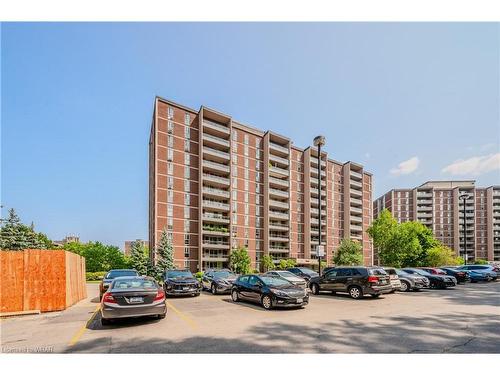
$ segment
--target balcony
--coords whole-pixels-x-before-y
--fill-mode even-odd
[[[229,211],[230,207],[230,205],[229,204],[216,201],[208,200],[203,200],[203,207],[210,208],[214,208],[219,210],[228,211]]]
[[[417,194],[417,198],[431,198],[433,197],[433,193],[432,192],[418,191]]]
[[[312,177],[317,178],[318,174],[317,168],[313,168],[310,171]],[[326,178],[326,170],[322,169],[321,172],[321,176],[322,180],[325,180]]]
[[[225,262],[229,259],[227,254],[222,253],[220,254],[203,254],[202,259],[203,261],[218,262]]]
[[[364,211],[360,208],[356,207],[350,207],[350,211],[351,213],[355,213],[362,214],[363,212]]]
[[[351,188],[350,188],[349,192],[351,197],[355,197],[362,198],[362,196],[363,192],[360,190],[355,189]]]
[[[280,197],[284,198],[288,198],[289,196],[289,195],[288,191],[285,191],[277,189],[269,188],[269,195],[272,196]]]
[[[225,126],[226,125],[221,124],[208,120],[204,119],[203,123],[204,127],[219,131],[225,134],[230,134],[230,130],[229,127]]]
[[[275,201],[277,200],[270,199],[269,202],[269,206],[272,207],[276,207],[285,209],[289,209],[289,203],[287,202]]]
[[[215,149],[207,146],[203,146],[203,153],[207,155],[211,155],[211,156],[225,160],[230,160],[230,156],[229,152],[226,152]]]
[[[274,166],[270,166],[269,169],[270,174],[275,176],[279,176],[288,177],[289,175],[289,171],[285,169],[278,167]]]
[[[433,208],[432,207],[424,206],[417,206],[417,212],[424,212],[433,211]]]
[[[433,216],[433,214],[431,213],[417,213],[417,217],[418,219],[422,218],[426,219],[424,218],[432,218]]]
[[[350,198],[350,201],[351,205],[353,204],[362,206],[362,200],[354,198]],[[352,209],[352,206],[351,207]]]
[[[319,222],[318,218],[311,218],[310,221],[311,225],[317,225],[318,227],[319,223]],[[321,225],[323,227],[327,226],[326,225],[326,222],[323,218]],[[317,232],[317,229],[316,230]]]
[[[289,249],[286,247],[274,247],[270,246],[269,248],[269,252],[272,253],[289,253]]]
[[[278,211],[269,210],[269,217],[285,219],[288,220],[289,218],[289,214]]]
[[[318,216],[319,214],[319,210],[316,208],[310,208],[311,215],[312,213],[313,215]],[[322,208],[321,217],[326,216],[326,210],[323,210]]]
[[[361,173],[353,171],[352,169],[350,172],[350,175],[353,180],[354,179],[358,180],[362,180],[362,176],[363,177]]]
[[[272,154],[269,154],[269,157],[270,161],[278,163],[284,165],[288,166],[289,164],[289,160],[285,158],[280,157]]]
[[[269,228],[270,230],[281,231],[289,231],[289,226],[287,225],[275,222],[270,222],[269,224]]]
[[[270,241],[279,242],[289,242],[289,237],[287,236],[280,235],[276,233],[270,233],[269,235],[269,239]]]
[[[313,156],[312,155],[310,159],[311,163],[311,167],[312,166],[317,168],[318,162],[318,158]],[[326,168],[326,164],[325,160],[322,159],[321,162],[322,170],[325,166]]]
[[[227,231],[228,230],[224,231],[213,229],[207,229],[203,228],[202,233],[202,234],[206,235],[215,236],[222,236],[226,237],[230,235],[231,234]]]
[[[318,186],[318,178],[314,177],[311,177],[310,180],[311,184],[315,186]],[[321,182],[322,189],[323,191],[323,187],[326,187],[326,182],[323,178]]]
[[[289,186],[289,181],[269,176],[269,184],[272,184],[276,186],[279,186],[288,188]]]
[[[353,231],[362,231],[362,226],[353,224],[350,224],[350,230]]]
[[[213,213],[203,213],[202,218],[204,221],[218,223],[223,223],[228,224],[230,221],[229,216],[215,214]]]
[[[319,190],[316,188],[312,188],[311,186],[310,191],[312,196],[316,196],[317,197],[319,193]],[[324,196],[326,196],[326,190],[322,189],[321,194],[322,198]]]
[[[225,172],[229,173],[230,171],[230,167],[227,165],[219,163],[206,160],[203,160],[203,167],[205,167],[208,169]]]
[[[202,244],[203,248],[210,249],[228,249],[229,247],[229,242],[225,241],[208,241],[204,240]]]
[[[288,155],[289,153],[289,148],[287,147],[282,146],[277,144],[273,142],[269,142],[269,146],[271,150],[274,150],[279,152],[279,153]]]
[[[208,142],[209,143],[220,145],[229,148],[230,144],[230,142],[229,141],[222,138],[217,137],[209,134],[204,133],[203,136],[203,140]]]
[[[208,187],[204,186],[202,190],[203,193],[208,196],[214,196],[219,197],[230,198],[230,192],[225,190]]]
[[[350,215],[350,219],[351,223],[362,223],[363,220],[362,217],[358,216]]]
[[[230,180],[231,179],[220,176],[206,173],[203,173],[203,179],[207,181],[225,186],[229,186],[230,184]]]

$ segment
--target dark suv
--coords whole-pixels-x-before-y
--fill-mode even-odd
[[[201,285],[198,281],[192,274],[189,270],[183,270],[174,269],[170,270],[167,270],[164,275],[164,289],[167,296],[176,295],[186,295],[199,296],[201,291]]]
[[[374,297],[378,297],[382,294],[390,293],[394,289],[391,285],[389,275],[383,269],[376,267],[357,267],[338,267],[331,269],[320,277],[311,278],[309,286],[313,294],[318,294],[322,291],[329,291],[333,293],[340,292],[348,293],[352,298],[357,299],[362,298],[366,293]]]

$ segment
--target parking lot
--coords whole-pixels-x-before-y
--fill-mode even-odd
[[[212,295],[204,291],[200,297],[168,298],[168,315],[164,320],[146,319],[131,319],[104,327],[100,324],[97,284],[87,284],[89,298],[62,312],[3,319],[0,324],[2,352],[53,352],[66,353],[77,352],[112,353],[491,353],[500,353],[500,281],[481,284],[466,284],[447,290],[424,290],[420,292],[400,293],[382,296],[378,299],[353,300],[347,296],[326,294],[311,297],[309,305],[302,309],[264,311],[262,307],[248,303],[233,303],[228,295]]]

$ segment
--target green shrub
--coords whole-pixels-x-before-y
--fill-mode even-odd
[[[99,271],[97,272],[86,272],[86,281],[98,281],[102,279],[106,275],[107,271]]]
[[[199,280],[200,282],[204,274],[204,272],[200,271],[198,272],[197,272],[194,274],[195,278]]]
[[[489,262],[483,259],[478,259],[476,260],[475,260],[474,264],[479,265],[487,265],[488,263]]]

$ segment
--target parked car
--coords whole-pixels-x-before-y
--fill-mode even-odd
[[[220,293],[230,293],[233,283],[237,279],[237,275],[231,271],[226,269],[221,270],[212,270],[205,272],[202,278],[202,285],[203,289],[210,290],[214,295]]]
[[[464,270],[460,270],[453,268],[445,267],[439,268],[447,275],[453,276],[457,279],[457,283],[460,284],[460,283],[464,283],[471,280],[469,274],[469,272]]]
[[[164,289],[167,296],[172,295],[186,295],[199,296],[201,292],[201,285],[199,282],[189,270],[176,270],[167,270],[164,275]]]
[[[108,325],[113,319],[146,316],[154,316],[160,319],[166,318],[167,308],[165,300],[165,293],[161,286],[152,278],[145,276],[124,276],[114,278],[110,286],[103,296],[100,309],[101,315],[101,325]]]
[[[395,268],[389,267],[383,267],[384,271],[389,275],[391,285],[393,288],[393,292],[401,290],[401,282]]]
[[[457,269],[470,271],[469,270],[477,271],[488,272],[492,274],[493,280],[496,280],[500,275],[500,267],[493,265],[464,265],[457,268]]]
[[[424,276],[419,275],[406,272],[400,269],[395,269],[401,283],[400,289],[402,292],[417,291],[423,288],[428,288],[430,285],[429,279]]]
[[[280,270],[272,270],[274,271],[269,271],[264,274],[266,276],[278,277],[286,280],[290,282],[295,285],[299,286],[303,288],[306,288],[307,284],[305,280],[302,278],[288,271]]]
[[[99,285],[99,300],[102,300],[102,298],[104,294],[108,289],[111,284],[115,278],[123,276],[139,276],[139,274],[136,270],[132,269],[112,269],[107,273],[101,281]]]
[[[313,294],[318,294],[322,291],[329,291],[334,293],[341,292],[349,293],[352,298],[357,299],[362,298],[366,293],[374,297],[378,297],[383,294],[392,292],[393,289],[391,285],[389,276],[382,268],[376,267],[355,267],[338,267],[334,268],[320,276],[315,277],[310,280],[309,286]]]
[[[429,288],[436,288],[445,289],[448,287],[453,287],[457,285],[457,281],[455,277],[447,275],[432,274],[422,269],[416,268],[403,268],[403,271],[413,274],[424,276],[428,279],[430,283]]]
[[[306,280],[307,286],[309,285],[309,281],[312,277],[316,277],[320,275],[316,272],[308,268],[304,267],[293,267],[286,270]]]
[[[438,268],[432,267],[419,267],[419,268],[424,270],[432,274],[437,275],[446,275],[447,273],[442,270]]]
[[[472,270],[468,271],[464,271],[469,274],[470,280],[473,283],[479,282],[483,281],[488,282],[493,280],[493,277],[491,273],[487,272],[483,272]]]
[[[243,300],[259,303],[267,310],[277,307],[304,306],[308,304],[309,298],[308,292],[304,288],[295,285],[288,281],[281,278],[262,275],[242,275],[234,282],[231,293],[232,300],[236,302]]]

